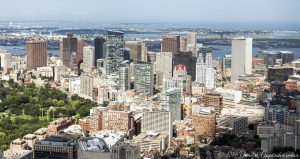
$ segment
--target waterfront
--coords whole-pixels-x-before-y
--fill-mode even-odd
[[[207,47],[214,48],[212,51],[213,55],[213,59],[217,60],[221,60],[224,55],[232,54],[231,53],[231,46],[229,45],[207,45]],[[21,56],[25,55],[26,53],[26,48],[23,46],[0,46],[0,49],[3,49],[8,51],[14,55]],[[263,50],[274,51],[290,51],[294,53],[295,55],[295,59],[299,59],[300,57],[300,48],[266,48],[268,49],[264,49]],[[60,54],[60,50],[58,49],[52,50],[54,49],[48,49],[48,54],[53,54],[51,55],[59,56]],[[253,47],[253,56],[254,56],[258,53],[256,52],[262,50],[262,49],[261,49],[257,47]]]

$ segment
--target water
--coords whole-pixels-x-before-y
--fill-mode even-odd
[[[224,55],[232,54],[231,53],[231,46],[227,45],[207,45],[207,47],[211,47],[216,49],[212,50],[213,55],[213,59],[217,60],[221,60]],[[0,49],[8,50],[11,54],[19,56],[25,55],[26,54],[26,50],[24,46],[0,46]],[[300,48],[269,48],[263,50],[276,51],[290,51],[294,52],[295,56],[295,59],[300,59]],[[52,53],[52,55],[60,56],[60,50],[48,50],[48,54]],[[261,50],[261,49],[257,47],[253,47],[253,56],[255,56],[257,52]]]
[[[213,55],[213,59],[220,60],[226,55],[231,54],[231,46],[227,45],[207,45],[207,47],[212,47],[216,49],[212,50]],[[268,49],[264,49],[263,50],[270,51],[290,51],[294,53],[295,55],[295,59],[300,59],[300,48],[266,48]],[[257,53],[257,52],[262,50],[263,49],[257,48],[259,47],[253,47],[252,49],[253,55],[254,57]]]
[[[25,55],[26,54],[26,50],[25,46],[0,46],[0,49],[6,50],[12,54],[12,55],[21,56]],[[56,49],[58,50],[48,50],[50,49],[47,50],[48,54],[50,54],[58,56],[60,55],[60,50]]]

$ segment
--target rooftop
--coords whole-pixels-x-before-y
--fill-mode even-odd
[[[92,136],[100,138],[104,140],[106,144],[110,147],[114,145],[126,137],[126,133],[124,132],[116,131],[112,131],[102,130],[104,131],[99,131],[93,134],[92,135]]]
[[[89,137],[87,138],[83,138],[79,139],[79,146],[85,151],[102,152],[109,152],[109,149],[103,139],[101,139],[97,137]]]
[[[169,135],[165,134],[162,134],[157,132],[151,131],[149,132],[143,132],[141,133],[132,140],[136,140],[134,141],[138,140],[149,141],[156,140],[160,140],[165,138]]]
[[[63,146],[67,147],[76,145],[76,142],[73,140],[63,136],[57,135],[53,135],[49,137],[48,137],[43,140],[36,141],[34,145],[49,145],[56,146],[60,146],[64,147]]]

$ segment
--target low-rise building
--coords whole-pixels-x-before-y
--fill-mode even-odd
[[[32,134],[28,134],[24,136],[23,139],[24,140],[25,140],[29,147],[32,148],[35,141],[38,139],[36,135]]]
[[[74,119],[70,118],[62,118],[55,120],[51,122],[50,123],[48,126],[47,134],[50,135],[57,134],[59,131],[64,129],[68,127],[74,123]]]
[[[230,116],[224,116],[217,118],[217,120],[218,128],[222,127],[223,128],[229,128],[231,133],[239,133],[248,129],[248,118],[246,117]]]
[[[74,159],[77,159],[77,154],[76,141],[75,141],[63,136],[53,135],[41,140],[39,140],[34,143],[33,149],[33,153],[34,159],[54,158]]]
[[[124,142],[120,142],[116,144],[111,148],[112,154],[112,158],[115,159],[140,159],[141,157],[141,150],[139,146],[136,143],[132,142],[126,141]]]
[[[104,140],[107,145],[110,150],[111,148],[111,147],[120,142],[123,142],[126,137],[127,136],[125,132],[112,131],[104,130],[103,131],[99,131],[91,134],[91,136],[96,137],[97,137]]]
[[[148,151],[152,150],[156,151],[163,152],[168,146],[169,141],[168,140],[169,138],[167,134],[162,134],[157,132],[151,131],[146,133],[144,132],[143,132],[137,136],[133,138],[133,141],[139,146],[140,146],[142,152],[144,151]]]
[[[192,123],[194,127],[196,132],[207,135],[207,136],[212,137],[215,135],[216,129],[216,115],[214,114],[194,114],[192,117]]]
[[[78,140],[78,159],[111,159],[111,153],[108,147],[104,141],[105,140],[95,137],[89,137],[85,138],[82,138]]]

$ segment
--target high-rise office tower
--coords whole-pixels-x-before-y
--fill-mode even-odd
[[[180,37],[180,51],[186,51],[187,49],[187,39],[186,38]]]
[[[206,81],[205,81],[206,83],[205,84],[208,89],[214,89],[216,84],[216,70],[213,68],[212,63],[212,54],[211,52],[207,52],[206,55],[206,59],[205,57],[206,61],[205,60],[206,64]]]
[[[203,53],[199,53],[199,54],[196,65],[196,82],[204,84],[208,89],[213,89],[215,88],[216,78],[216,71],[212,66],[212,55],[210,51],[209,52]]]
[[[136,61],[135,64],[134,69],[135,69],[134,73],[135,77],[135,90],[137,94],[152,95],[153,95],[153,71],[152,64],[150,63],[140,61]]]
[[[104,51],[104,47],[105,41],[106,41],[104,37],[98,37],[94,38],[95,56],[95,62],[96,64],[96,60],[99,59],[103,59],[105,58]]]
[[[83,70],[88,71],[94,68],[95,68],[95,54],[94,47],[92,46],[87,46],[83,48]]]
[[[251,74],[252,72],[252,38],[246,38],[240,37],[242,38],[236,38],[232,39],[232,53],[231,72],[231,81],[235,81],[238,80],[239,76],[242,75],[247,74]]]
[[[175,54],[180,52],[180,36],[163,36],[162,41],[161,52],[173,52],[171,53]]]
[[[73,34],[69,33],[67,33],[67,37],[62,40],[60,48],[61,50],[61,59],[63,63],[63,65],[67,66],[68,67],[73,67],[71,61],[72,63],[72,59],[75,52],[75,56],[77,52],[77,38],[73,37]]]
[[[173,53],[171,52],[161,52],[156,54],[155,68],[155,72],[157,76],[157,84],[160,85],[162,84],[162,81],[163,77],[172,77],[172,71],[173,67],[172,65]]]
[[[197,55],[197,33],[195,32],[189,32],[187,38],[187,51],[193,51],[191,52],[195,55]]]
[[[280,51],[279,54],[280,56],[281,54],[282,64],[286,64],[291,62],[294,61],[294,53],[289,51]]]
[[[123,91],[125,91],[129,89],[130,89],[130,85],[129,72],[129,66],[123,66],[119,67],[119,89]]]
[[[230,70],[231,68],[231,59],[232,61],[231,55],[225,55],[222,60],[222,70],[224,71],[229,68]]]
[[[93,94],[93,77],[87,74],[82,74],[80,77],[80,94],[85,97],[87,98],[91,98]]]
[[[27,69],[29,70],[34,69],[38,67],[42,67],[47,65],[47,42],[45,41],[28,41],[27,43],[26,41],[27,53]]]
[[[200,54],[197,59],[196,68],[196,82],[204,84],[206,79],[205,74],[206,76],[205,70],[206,72],[206,67],[203,56],[201,55],[203,54]]]
[[[78,39],[77,42],[77,46],[76,59],[75,63],[72,64],[75,65],[80,65],[81,62],[82,64],[83,60],[83,47],[87,46],[87,43],[82,39]]]
[[[124,33],[121,32],[109,31],[108,32],[107,38],[105,44],[105,48],[106,56],[105,54],[106,64],[106,74],[116,73],[118,72],[120,63],[124,60],[124,43],[123,36],[124,38]]]
[[[176,78],[170,77],[168,78],[163,78],[163,87],[161,95],[161,104],[160,102],[161,109],[165,110],[170,111],[175,120],[181,120],[181,105],[183,90],[183,79],[182,77]]]
[[[133,40],[135,41],[126,41],[125,43],[125,47],[129,49],[130,51],[130,58],[134,60],[147,61],[147,51],[145,42],[141,41]]]

